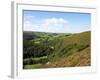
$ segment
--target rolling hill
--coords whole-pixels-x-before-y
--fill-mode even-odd
[[[23,32],[23,68],[26,69],[42,68],[46,68],[63,67],[67,67],[84,66],[90,66],[91,64],[91,32],[89,31],[78,33],[73,34],[71,33],[53,33],[37,32],[31,32],[27,31],[29,32]]]

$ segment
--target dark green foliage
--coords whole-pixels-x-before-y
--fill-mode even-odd
[[[49,61],[48,60],[48,59],[45,55],[44,57],[34,58],[30,58],[24,59],[23,63],[23,67],[26,65],[39,64],[39,63],[44,64]]]
[[[28,64],[32,65],[30,64],[33,64],[33,60],[31,58],[27,60],[24,60],[23,63],[24,65]]]

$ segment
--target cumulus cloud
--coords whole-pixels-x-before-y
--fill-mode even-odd
[[[33,31],[37,28],[39,27],[33,24],[33,23],[29,21],[25,21],[24,24],[24,30],[27,31]]]
[[[28,16],[24,16],[24,20],[25,22],[28,21],[33,22],[31,21],[35,20],[35,16],[27,15]]]
[[[37,28],[40,27],[35,23],[37,22],[35,16],[28,15],[24,17],[24,31],[33,31]]]
[[[57,26],[55,27],[59,26],[63,27],[64,26],[69,22],[67,21],[62,18],[48,18],[50,19],[45,19],[43,24],[41,25],[44,27],[52,27],[52,26],[54,27]]]
[[[35,23],[34,21],[33,23],[34,20],[30,21],[25,21],[24,24],[24,30],[30,31],[34,31],[47,32],[61,32],[64,28],[65,27],[69,26],[68,25],[68,21],[62,18],[47,18],[49,19],[45,19],[41,21],[42,20],[38,21],[37,19],[37,21],[41,23],[36,24],[36,22],[35,24],[36,20],[35,18]]]

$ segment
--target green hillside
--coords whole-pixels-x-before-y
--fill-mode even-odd
[[[67,67],[84,66],[90,66],[91,60],[89,59],[91,59],[90,55],[91,57],[90,51],[91,47],[90,43],[91,39],[91,33],[90,31],[86,31],[86,32],[72,34],[68,33],[53,33],[37,32],[23,32],[23,68],[26,69],[42,68],[46,68],[63,67]]]

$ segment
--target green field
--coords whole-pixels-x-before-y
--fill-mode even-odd
[[[24,31],[23,34],[23,69],[28,69],[45,68],[49,68],[64,67],[68,67],[85,66],[90,66],[91,64],[91,32],[89,31],[78,33],[54,33],[38,32]]]

